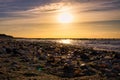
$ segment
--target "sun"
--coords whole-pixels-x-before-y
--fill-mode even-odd
[[[71,23],[73,20],[73,15],[69,13],[61,13],[58,15],[58,19],[59,23]]]

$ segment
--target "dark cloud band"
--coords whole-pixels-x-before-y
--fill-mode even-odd
[[[3,17],[1,18],[6,17],[12,17],[17,15],[16,13],[16,15],[11,13],[11,12],[15,12],[24,11],[36,8],[36,7],[48,5],[54,3],[64,2],[62,3],[66,2],[66,3],[68,2],[73,4],[73,2],[82,3],[88,3],[92,4],[94,2],[98,3],[96,4],[100,3],[100,5],[96,6],[93,8],[85,9],[84,12],[99,11],[106,11],[115,10],[119,10],[120,8],[120,0],[0,0],[0,18]],[[51,10],[52,9],[47,9],[47,11],[52,11],[57,9],[53,9]]]

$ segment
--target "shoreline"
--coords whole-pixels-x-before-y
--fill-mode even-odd
[[[77,46],[66,44],[55,43],[35,42],[20,41],[10,40],[2,40],[4,41],[0,41],[0,75],[0,79],[7,79],[7,78],[11,80],[15,79],[19,80],[19,78],[23,79],[24,80],[36,79],[37,80],[46,80],[47,78],[50,80],[73,80],[78,79],[76,80],[82,79],[88,80],[90,79],[96,80],[120,79],[120,72],[119,74],[120,68],[119,69],[120,63],[119,65],[120,57],[120,53],[115,52],[111,51],[106,51],[94,50],[93,48],[89,48]]]

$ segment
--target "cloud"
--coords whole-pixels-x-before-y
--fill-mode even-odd
[[[56,11],[60,9],[64,6],[65,8],[66,4],[68,7],[68,4],[67,3],[59,2],[57,3],[52,3],[47,5],[41,6],[39,6],[35,8],[28,10],[26,11],[31,12],[35,12],[33,13],[38,12],[40,13],[41,12],[49,12]]]
[[[97,6],[88,8],[87,10],[84,10],[84,12],[91,12],[96,11],[94,12],[99,11],[106,11],[119,10],[120,8],[120,0],[110,0],[106,1],[108,0],[104,1],[101,0],[101,1]]]
[[[101,7],[103,5],[110,6],[110,5],[114,7],[117,6],[119,6],[120,5],[120,1],[118,0],[0,0],[0,10],[1,12],[14,11],[21,11],[22,10],[23,11],[36,8],[37,7],[42,6],[49,5],[53,3],[57,3],[61,2],[66,3],[71,3],[73,5],[75,3],[91,3],[91,4],[95,2],[98,3],[102,3]]]
[[[15,17],[19,17],[17,18],[21,17],[19,18],[26,17],[32,17],[36,15],[37,17],[38,13],[40,16],[40,13],[45,13],[54,12],[58,10],[64,6],[64,7],[70,3],[66,2],[62,2],[62,0],[38,0],[40,1],[36,0],[28,0],[30,1],[26,0],[13,0],[3,1],[4,0],[0,1],[0,7],[1,5],[0,10],[0,18],[6,18],[10,17],[8,18]]]
[[[85,23],[89,23],[92,24],[90,23],[95,24],[119,24],[120,22],[120,20],[107,20],[103,21],[98,21],[86,22],[82,22]]]
[[[80,6],[82,4],[89,4],[94,6],[91,6],[87,5],[83,6],[83,12],[87,12],[102,11],[118,10],[120,9],[120,0],[0,0],[0,18],[13,17],[22,17],[23,15],[23,17],[27,16],[26,17],[30,15],[31,13],[44,12],[42,13],[47,12],[53,12],[58,10],[63,7],[68,6],[74,6],[78,7],[78,10],[80,10],[78,6]],[[77,4],[79,5],[76,5]]]
[[[21,11],[32,9],[36,7],[41,6],[47,5],[51,3],[55,3],[60,1],[58,0],[10,0],[8,1],[4,0],[3,2],[3,0],[0,2],[1,8],[0,9],[2,12],[7,11],[5,12],[10,11],[19,11],[23,10]]]

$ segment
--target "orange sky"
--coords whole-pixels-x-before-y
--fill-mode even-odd
[[[2,0],[1,2],[0,0],[0,5],[2,6],[2,2],[6,3],[7,8],[3,6],[4,7],[0,8],[0,18],[0,33],[2,33],[12,35],[16,37],[36,38],[120,38],[120,10],[118,7],[117,1],[120,2],[117,0],[116,1],[110,0],[104,0],[97,1],[99,0],[90,1],[78,0],[80,1],[74,0],[75,1],[69,0],[60,0],[51,2],[46,0],[39,2],[32,0],[31,1],[35,3],[36,3],[36,4],[36,6],[31,3],[23,1],[25,5],[23,5],[23,4],[13,0],[7,1]],[[9,6],[8,3],[14,5],[14,9],[13,6]],[[18,8],[21,6],[23,8]],[[41,3],[39,4],[37,4],[37,3]]]

